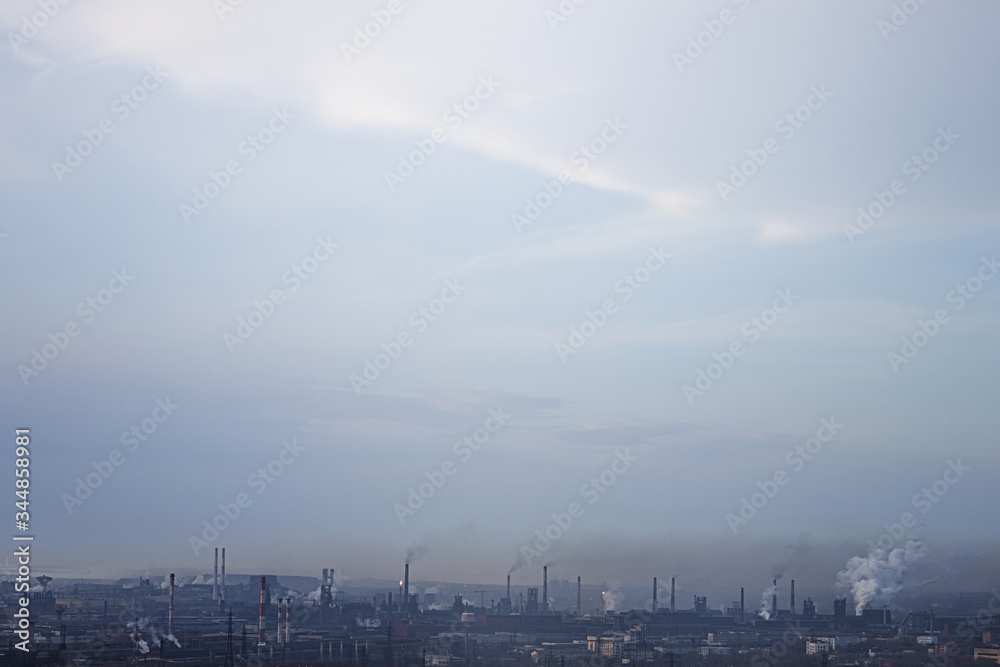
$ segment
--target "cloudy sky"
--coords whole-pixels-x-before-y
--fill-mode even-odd
[[[808,575],[832,587],[838,568],[910,512],[906,533],[936,548],[946,584],[973,589],[1000,575],[984,566],[998,532],[995,386],[1000,306],[996,182],[1000,6],[991,3],[773,3],[750,0],[606,2],[406,0],[329,3],[210,0],[50,2],[10,1],[2,6],[0,165],[2,306],[0,408],[6,428],[31,427],[31,518],[38,566],[56,573],[207,571],[214,546],[228,546],[232,571],[315,572],[331,565],[346,577],[395,577],[409,547],[427,578],[498,581],[525,552],[531,562],[514,576],[533,581],[542,562],[561,562],[569,576],[644,581],[650,576],[765,581],[802,540],[835,557]]]

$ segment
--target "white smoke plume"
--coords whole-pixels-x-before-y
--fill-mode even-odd
[[[625,599],[625,595],[618,588],[618,583],[612,583],[607,591],[603,593],[605,611],[613,611],[620,610]]]
[[[129,635],[135,645],[141,654],[145,654],[149,652],[149,647],[147,642],[142,639],[141,631],[144,630],[148,622],[148,618],[143,618],[133,622],[127,622],[126,627],[130,630]]]
[[[149,630],[151,638],[156,646],[160,646],[161,640],[169,642],[173,644],[178,648],[181,648],[179,642],[173,634],[168,634],[162,633],[157,627],[150,625]]]
[[[773,584],[763,592],[760,605],[759,614],[764,620],[771,620],[775,610],[772,609],[774,597],[778,588]]]
[[[924,559],[925,551],[923,544],[916,540],[908,540],[904,546],[887,551],[878,547],[871,549],[866,557],[853,557],[849,559],[844,570],[837,574],[837,588],[843,591],[851,591],[855,604],[855,613],[860,615],[866,606],[893,606],[896,597],[903,587],[903,579],[913,565]]]
[[[173,634],[164,634],[152,623],[148,617],[143,617],[134,621],[130,621],[126,625],[130,632],[130,636],[135,644],[143,655],[149,651],[149,644],[142,638],[143,633],[147,633],[150,640],[156,648],[161,645],[161,640],[165,640],[173,644],[178,648],[182,648],[179,642]]]

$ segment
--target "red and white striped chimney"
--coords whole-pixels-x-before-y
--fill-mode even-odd
[[[290,617],[290,598],[286,598],[285,617],[285,643],[289,643],[289,639],[290,637],[289,633]]]

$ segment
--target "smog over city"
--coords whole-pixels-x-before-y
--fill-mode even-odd
[[[1000,125],[1000,6],[990,1],[882,0],[812,3],[749,0],[257,1],[10,0],[1,6],[0,271],[0,415],[7,444],[8,548],[0,554],[0,665],[323,665],[393,667],[1000,666],[1000,465],[996,379],[1000,365]]]

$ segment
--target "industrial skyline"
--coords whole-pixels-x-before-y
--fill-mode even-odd
[[[608,665],[640,663],[651,665],[719,658],[743,665],[783,658],[789,651],[845,663],[865,656],[883,661],[904,661],[945,651],[951,656],[994,659],[1000,654],[1000,592],[911,597],[897,601],[898,577],[876,576],[844,597],[815,601],[808,594],[797,601],[795,579],[784,585],[777,576],[756,605],[741,586],[737,598],[716,608],[708,595],[698,595],[705,582],[678,586],[675,576],[661,586],[657,577],[635,605],[636,591],[548,577],[548,566],[541,566],[541,586],[513,587],[508,573],[505,588],[412,580],[410,563],[405,563],[397,591],[392,581],[341,582],[335,568],[323,568],[321,577],[235,574],[225,583],[225,552],[215,552],[210,574],[181,578],[172,573],[160,583],[144,576],[105,584],[63,581],[40,575],[31,594],[30,632],[41,664],[58,664],[67,659],[94,664],[155,659],[214,665],[224,655],[225,664],[294,664],[304,660],[345,664],[492,664],[538,662],[543,657],[581,665],[597,659]],[[15,583],[5,581],[0,590],[6,599]]]
[[[716,629],[740,650],[773,637],[761,608],[803,616],[808,598],[825,632],[854,637],[848,617],[911,638],[939,635],[906,617],[945,605],[957,619],[1000,587],[1000,450],[995,445],[1000,282],[997,184],[1000,4],[988,1],[861,0],[776,5],[755,0],[506,0],[492,4],[449,0],[282,1],[11,0],[0,5],[0,204],[0,419],[8,439],[11,550],[0,556],[0,580],[50,604],[38,622],[57,637],[60,606],[88,637],[103,618],[95,589],[126,614],[144,607],[169,626],[169,583],[198,637],[225,654],[229,619],[256,644],[261,604],[276,624],[271,596],[325,616],[291,634],[347,642],[370,630],[416,633],[419,623],[475,622],[489,644],[506,633],[549,631],[588,653],[625,650],[660,661],[683,612],[696,629],[682,645],[712,651]],[[654,628],[651,649],[632,625]]]

